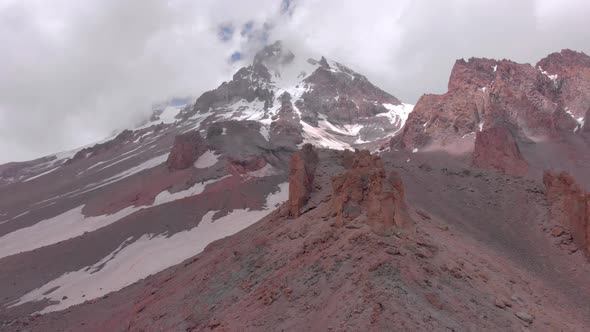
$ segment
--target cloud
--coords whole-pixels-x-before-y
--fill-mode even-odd
[[[231,1],[176,1],[142,0],[130,1],[108,0],[87,0],[23,1],[17,0],[0,2],[0,41],[2,48],[0,55],[0,162],[28,159],[93,142],[140,121],[150,112],[152,104],[174,96],[196,96],[226,80],[236,68],[228,60],[236,48],[240,48],[240,40],[226,41],[218,37],[218,28],[221,23],[264,19],[271,12],[277,12],[280,4],[272,5],[277,1],[268,1],[263,7],[269,12]]]
[[[93,142],[140,121],[149,113],[151,105],[173,96],[196,96],[228,79],[238,66],[246,64],[264,43],[278,39],[286,40],[297,54],[312,52],[337,60],[368,76],[373,82],[405,101],[415,102],[421,94],[428,92],[445,92],[451,66],[457,58],[481,57],[508,58],[521,62],[535,62],[549,53],[566,47],[590,53],[585,32],[590,31],[590,3],[584,0],[536,0],[508,1],[452,0],[444,1],[416,0],[367,0],[362,2],[335,0],[268,0],[246,1],[216,0],[130,0],[126,1],[110,0],[0,0],[0,162],[27,159]]]
[[[501,0],[497,1],[465,0],[432,1],[428,0],[397,0],[393,1],[367,0],[361,3],[333,0],[299,0],[291,20],[277,30],[277,36],[285,38],[296,38],[299,43],[348,65],[369,77],[373,82],[405,101],[414,102],[424,93],[445,93],[450,71],[456,59],[474,57],[507,58],[520,62],[534,63],[550,53],[567,47],[590,54],[590,45],[586,41],[590,23],[587,18],[590,13],[590,2],[583,0],[567,0],[558,2],[551,0]]]

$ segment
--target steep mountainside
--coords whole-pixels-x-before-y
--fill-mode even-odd
[[[173,100],[156,108],[150,121],[138,128],[123,131],[114,137],[90,146],[24,163],[0,165],[0,283],[9,286],[0,288],[0,318],[13,317],[38,311],[47,312],[66,308],[120,289],[199,253],[210,242],[232,234],[255,222],[286,200],[288,193],[289,162],[292,153],[305,143],[337,149],[360,147],[375,149],[401,128],[411,108],[372,84],[363,76],[338,63],[319,57],[315,59],[299,58],[278,41],[260,51],[251,65],[238,70],[231,80],[204,94],[189,105]]]
[[[291,192],[288,201],[273,213],[239,233],[211,244],[200,254],[176,266],[106,297],[58,312],[11,322],[10,329],[26,328],[32,330],[143,331],[155,330],[218,331],[332,330],[467,331],[584,331],[588,328],[590,285],[587,280],[590,266],[582,253],[562,244],[565,237],[552,231],[558,226],[550,219],[541,183],[487,171],[473,171],[464,163],[447,156],[420,154],[407,161],[408,153],[386,153],[379,157],[360,152],[355,154],[321,150],[300,152],[308,157],[294,155],[292,165],[295,171],[308,160],[317,160],[316,167],[307,168],[312,190]],[[291,172],[290,187],[298,186],[302,178],[299,172]],[[289,213],[297,206],[299,217]],[[303,194],[307,203],[299,203]]]
[[[233,78],[185,107],[171,106],[157,112],[150,123],[90,147],[25,163],[3,165],[0,188],[0,284],[0,309],[1,327],[8,331],[210,331],[585,331],[590,330],[590,121],[590,57],[568,50],[550,55],[535,66],[485,59],[458,60],[453,69],[447,94],[422,96],[414,110],[342,65],[325,59],[299,58],[278,42],[263,49],[250,66],[240,69]]]

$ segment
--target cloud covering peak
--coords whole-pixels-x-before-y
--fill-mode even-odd
[[[128,0],[54,0],[0,0],[0,41],[4,47],[0,55],[0,162],[29,159],[93,142],[140,121],[148,115],[153,104],[174,96],[197,96],[231,77],[232,72],[251,61],[254,53],[266,43],[281,39],[297,54],[312,51],[345,64],[365,75],[375,83],[404,101],[413,102],[423,93],[445,91],[449,73],[455,59],[471,57],[509,58],[521,62],[535,62],[549,53],[565,48],[588,52],[587,33],[590,29],[590,3],[583,0],[563,0],[484,1],[452,0],[446,1],[406,0],[388,1],[286,0],[231,1],[227,0]]]

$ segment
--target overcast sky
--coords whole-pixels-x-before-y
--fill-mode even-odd
[[[450,70],[456,59],[474,57],[507,58],[520,62],[535,62],[552,52],[570,48],[590,54],[590,0],[366,0],[362,1],[328,0],[83,0],[0,0],[0,162],[30,159],[93,142],[140,121],[148,115],[152,104],[174,96],[197,96],[231,77],[235,70],[249,61],[254,51],[266,43],[282,38],[295,50],[309,50],[343,63],[365,75],[376,84],[406,102],[415,103],[422,93],[445,93]]]

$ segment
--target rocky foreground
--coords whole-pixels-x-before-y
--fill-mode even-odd
[[[569,235],[555,229],[570,229],[551,218],[554,187],[563,188],[562,180],[546,177],[547,192],[541,182],[493,172],[472,169],[464,161],[433,154],[386,153],[381,157],[364,152],[336,152],[304,146],[291,160],[289,200],[273,213],[245,230],[209,245],[204,252],[176,266],[108,296],[59,312],[17,320],[4,327],[8,330],[129,331],[175,330],[198,331],[275,331],[279,330],[340,331],[360,330],[493,331],[585,331],[590,324],[589,287],[587,280],[590,268],[583,251],[565,243]]]

